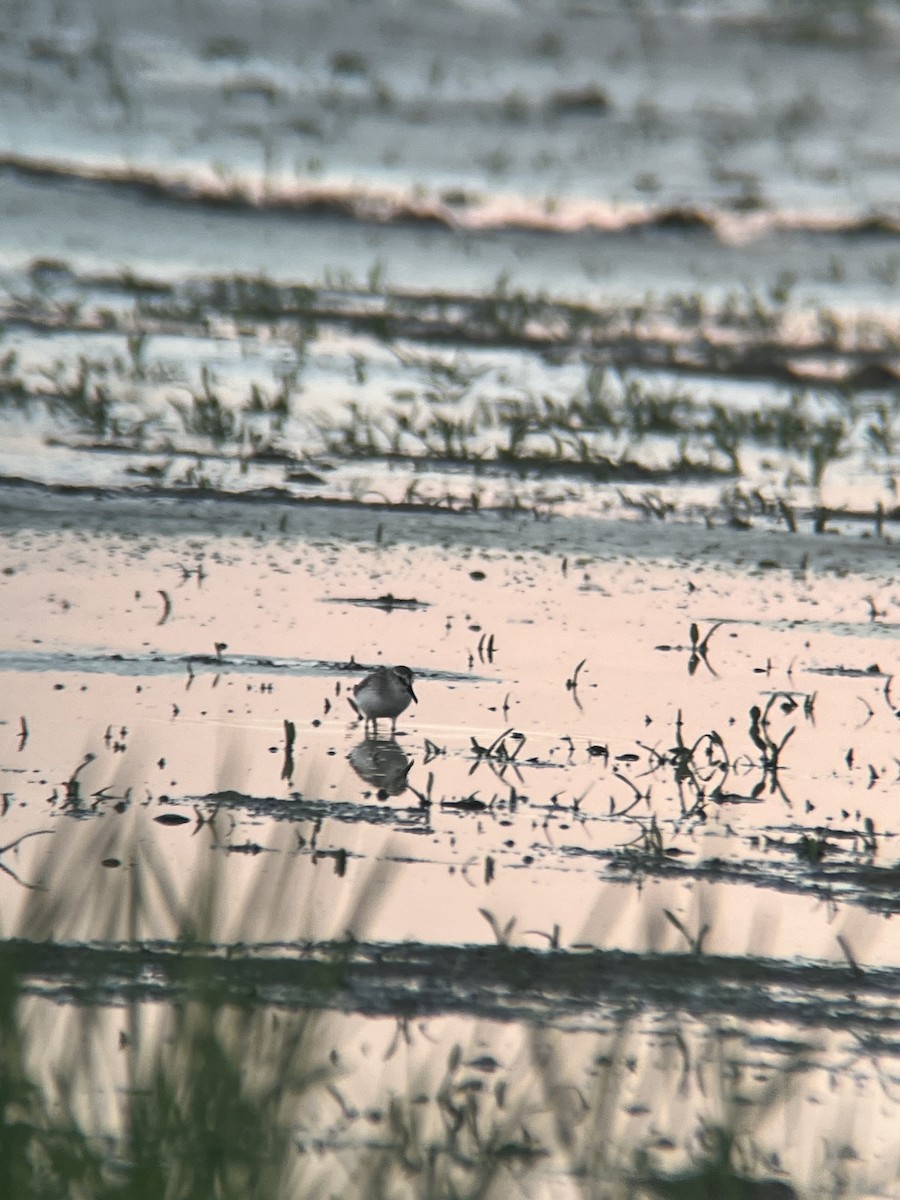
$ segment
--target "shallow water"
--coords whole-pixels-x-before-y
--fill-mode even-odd
[[[819,1029],[802,1075],[810,1087],[846,1054],[835,1028],[877,1039],[882,1072],[894,1054],[877,999],[837,1018],[835,1000],[855,970],[867,988],[892,989],[878,973],[897,964],[894,836],[896,630],[867,606],[893,602],[885,547],[859,540],[747,533],[747,550],[685,526],[668,529],[670,555],[640,542],[641,524],[617,527],[618,544],[602,544],[603,524],[473,515],[454,517],[380,513],[380,541],[351,518],[338,535],[326,508],[300,534],[279,530],[281,509],[204,503],[171,509],[172,529],[152,530],[153,499],[125,511],[117,498],[61,506],[44,498],[29,531],[7,510],[1,666],[6,678],[5,840],[34,833],[3,858],[2,895],[10,932],[49,929],[61,945],[160,945],[153,995],[166,997],[165,961],[210,877],[216,882],[204,938],[296,966],[297,947],[347,937],[375,948],[367,1001],[354,986],[350,1009],[420,1013],[426,1044],[440,1058],[476,1035],[469,1023],[434,1022],[443,1010],[522,1026],[602,1030],[626,1020],[628,1040],[654,1060],[656,1004],[701,1030],[731,1014],[719,1036],[758,1039],[776,1021],[788,1043]],[[491,947],[498,939],[534,953],[662,955],[709,966],[682,991],[648,1000],[632,962],[623,994],[596,1009],[578,987],[555,1001],[532,983],[493,996],[487,981],[451,1002],[415,976],[413,1002],[376,973],[387,947],[418,944],[440,973],[442,946]],[[396,738],[365,739],[345,695],[368,666],[403,659],[416,671],[420,703],[402,716]],[[784,976],[767,996],[755,988],[739,1008],[718,993],[731,963],[744,961],[760,986],[771,964],[832,964],[833,977]],[[71,994],[87,965],[70,959],[49,971],[25,949],[26,979],[48,995]],[[820,1096],[818,1130],[845,1120],[842,1091]],[[125,975],[91,967],[92,988],[105,976],[109,1003],[133,993]],[[789,568],[760,558],[789,539],[806,550]],[[366,1072],[361,1062],[344,1080],[357,1112]],[[808,1150],[789,1164],[795,1178],[823,1167]],[[265,1003],[297,1005],[288,974]],[[584,1052],[560,1033],[558,1069]],[[705,1110],[700,1094],[676,1124],[683,1131]],[[773,770],[753,736],[783,748]],[[352,1133],[355,1155],[375,1154],[370,1138]],[[645,1145],[642,1123],[630,1122],[627,1146]],[[338,1138],[321,1114],[315,1137]],[[332,1023],[336,1047],[353,1036]],[[480,1034],[495,1057],[499,1033]],[[285,721],[297,731],[289,753]]]
[[[898,305],[896,6],[671,5],[163,3],[7,6],[0,55],[0,913],[0,1007],[29,1142],[28,1171],[58,1195],[108,1195],[114,1183],[160,1194],[270,1195],[632,1197],[691,1195],[888,1197],[897,1191],[897,737]],[[419,703],[368,739],[346,696],[367,669],[401,661],[414,669]],[[65,1145],[65,1170],[45,1155]]]

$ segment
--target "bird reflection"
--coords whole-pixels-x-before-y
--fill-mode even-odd
[[[372,785],[388,796],[397,796],[406,790],[408,773],[412,763],[396,741],[391,739],[367,738],[352,748],[348,756],[350,764],[363,781]]]

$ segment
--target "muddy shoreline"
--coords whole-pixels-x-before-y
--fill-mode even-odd
[[[502,550],[564,555],[590,555],[593,560],[611,562],[620,557],[671,560],[686,568],[708,561],[763,570],[858,572],[866,577],[893,576],[898,552],[894,540],[857,534],[788,532],[774,529],[734,529],[724,522],[711,528],[696,522],[556,516],[537,520],[534,514],[441,511],[434,508],[364,503],[320,503],[268,496],[251,499],[230,496],[200,497],[122,494],[103,489],[40,487],[29,484],[0,487],[0,527],[8,532],[68,530],[129,536],[196,534],[207,538],[252,536],[278,540],[336,541],[356,544],[448,547],[464,550]]]

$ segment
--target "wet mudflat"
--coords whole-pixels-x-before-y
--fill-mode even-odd
[[[890,546],[880,539],[666,524],[667,549],[647,521],[439,512],[210,499],[169,505],[152,497],[76,497],[46,492],[6,497],[3,623],[5,702],[3,909],[15,938],[7,944],[40,1025],[65,1026],[89,1005],[95,1058],[114,1042],[125,1014],[156,1029],[160,1004],[181,1004],[201,977],[227,1012],[322,1012],[302,1061],[310,1071],[328,1037],[340,1059],[324,1091],[295,1096],[290,1121],[301,1146],[326,1146],[336,1162],[396,1163],[396,1134],[385,1135],[386,1109],[433,1146],[448,1136],[448,1103],[476,1106],[494,1186],[504,1187],[510,1160],[548,1188],[576,1154],[614,1154],[621,1188],[636,1192],[640,1170],[603,1139],[640,1148],[656,1142],[660,1091],[675,1105],[659,1160],[675,1164],[678,1141],[710,1117],[709,1081],[735,1136],[761,1146],[814,1107],[819,1128],[841,1129],[864,1101],[884,1113],[883,1133],[871,1112],[856,1141],[868,1162],[891,1124],[883,1099],[896,1037],[896,756],[896,627],[876,609],[893,603]],[[416,673],[420,703],[402,716],[396,736],[366,737],[346,695],[367,668],[403,659]],[[614,1089],[622,1112],[566,1149],[552,1135],[560,1104],[590,1111],[592,1088]],[[393,1077],[399,1050],[423,1091],[412,1099]],[[822,1164],[780,1151],[792,1179]],[[834,1086],[836,1063],[856,1063],[846,1086]],[[115,1122],[116,1073],[101,1106]]]
[[[14,1196],[658,1197],[889,1197],[898,1189],[898,936],[898,349],[894,6],[762,6],[754,16],[714,6],[402,6],[160,5],[110,17],[99,0],[76,13],[11,12],[0,53],[6,130],[0,174],[0,1018],[21,1136],[8,1154]],[[412,668],[419,704],[367,733],[347,699],[366,672],[392,662]]]

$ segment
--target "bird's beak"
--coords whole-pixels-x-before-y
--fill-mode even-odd
[[[409,692],[415,702],[418,703],[418,700],[411,683],[409,685]]]

